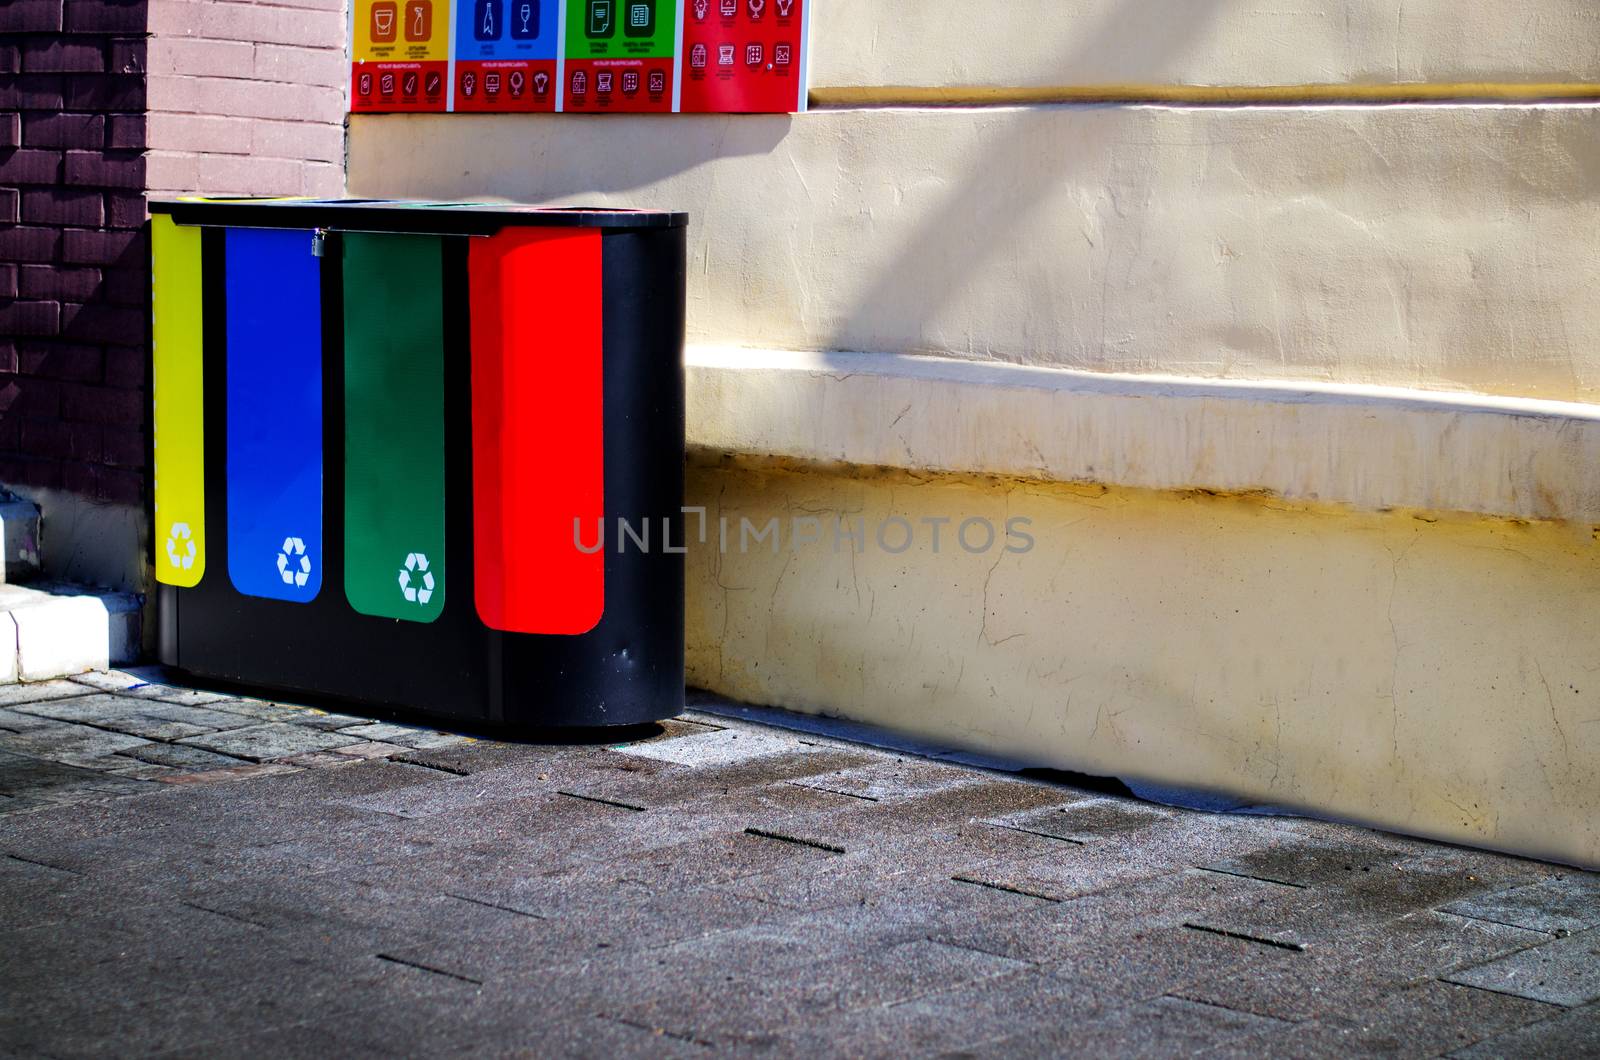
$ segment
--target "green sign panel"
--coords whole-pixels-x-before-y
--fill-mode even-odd
[[[645,58],[673,55],[677,22],[676,0],[569,0],[565,55],[570,58]]]
[[[445,601],[445,568],[442,247],[438,237],[382,234],[345,234],[343,240],[345,339],[345,592],[350,605],[363,615],[430,623],[440,615]]]

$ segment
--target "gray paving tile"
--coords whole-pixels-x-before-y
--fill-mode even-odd
[[[1520,951],[1480,965],[1458,971],[1446,977],[1451,982],[1570,1007],[1582,1005],[1600,999],[1600,930],[1591,930]]]
[[[1453,902],[1442,907],[1444,912],[1551,933],[1577,933],[1600,924],[1600,874],[1576,873],[1569,876]]]
[[[93,688],[68,680],[54,680],[42,682],[0,685],[0,707],[11,707],[53,699],[92,694]]]
[[[1039,1028],[963,1051],[977,1057],[1055,1054],[1084,1056],[1161,1057],[1214,1055],[1247,1038],[1264,1044],[1288,1035],[1294,1027],[1287,1022],[1170,997],[1158,997],[1153,1000],[1115,1009],[1095,1017],[1054,1028]]]
[[[1004,1036],[1047,1036],[1061,1029],[1104,1017],[1125,1006],[1126,1001],[1103,998],[1090,984],[1044,969],[956,986],[889,1007],[860,1009],[819,1025],[802,1019],[781,1027],[776,1051],[781,1055],[836,1055],[853,1056],[960,1055]],[[1021,1055],[1060,1055],[1046,1046],[1021,1049]]]
[[[196,747],[165,743],[158,743],[119,752],[119,754],[138,761],[180,770],[199,771],[230,768],[238,765],[245,760]]]
[[[694,767],[725,765],[770,756],[805,753],[811,748],[792,735],[757,729],[731,729],[709,730],[665,740],[623,745],[616,748],[621,753]]]
[[[354,725],[337,730],[340,734],[360,737],[366,741],[383,742],[416,749],[425,749],[450,747],[467,742],[466,737],[423,728],[386,723],[366,723]]]
[[[1513,952],[1538,941],[1539,935],[1510,927],[1425,913],[1414,914],[1323,944],[1313,944],[1304,952],[1265,953],[1240,974],[1224,979],[1198,979],[1173,991],[1181,996],[1296,1021],[1328,1016],[1354,1018],[1373,1009],[1383,998],[1412,983],[1439,977],[1455,980],[1454,970]]]
[[[1220,1053],[1225,1056],[1251,1057],[1277,1055],[1334,1060],[1350,1057],[1432,1058],[1468,1046],[1503,1031],[1545,1019],[1559,1010],[1544,1004],[1447,983],[1424,982],[1378,998],[1358,1012],[1345,1017],[1331,1017],[1302,1023],[1287,1032],[1272,1030],[1230,1042]]]
[[[1472,1060],[1545,1060],[1552,1057],[1579,1057],[1600,1055],[1600,1004],[1590,1004],[1491,1038],[1450,1055]]]
[[[103,776],[96,771],[13,753],[0,752],[0,794],[12,795],[37,794],[54,789],[98,782]]]
[[[1303,887],[1339,886],[1353,882],[1361,875],[1396,860],[1394,851],[1355,838],[1337,842],[1280,842],[1268,847],[1210,863],[1204,867],[1210,870]]]
[[[74,683],[83,685],[101,692],[116,692],[132,689],[148,684],[151,677],[122,670],[98,671],[73,676],[68,679]]]
[[[181,743],[253,761],[263,762],[363,742],[359,737],[350,737],[282,723],[266,723],[183,739]]]
[[[947,788],[970,786],[977,780],[972,771],[916,759],[881,758],[855,768],[836,769],[809,777],[806,783],[822,788],[867,800],[887,802],[905,799]]]
[[[128,698],[154,700],[186,706],[216,706],[230,702],[235,698],[229,694],[157,683],[148,683],[117,691],[117,694]]]
[[[84,695],[15,705],[12,709],[17,712],[60,721],[75,723],[96,723],[105,718],[115,717],[132,709],[129,701],[110,693],[86,690]]]
[[[0,741],[8,736],[40,729],[46,729],[57,723],[51,719],[7,709],[0,709]]]
[[[244,697],[232,697],[212,703],[209,708],[253,719],[259,722],[284,722],[308,724],[319,713],[306,708],[290,706]],[[316,724],[310,727],[334,729],[357,723],[362,720],[341,715],[337,716],[319,715],[323,718],[332,718],[327,725]]]
[[[467,775],[500,768],[525,761],[528,756],[527,748],[518,745],[489,741],[479,741],[443,747],[409,751],[398,756],[398,760],[459,775]]]
[[[789,1024],[822,1022],[859,1009],[885,1007],[937,992],[992,978],[1032,971],[1027,964],[925,940],[914,940],[888,946],[855,959],[818,961],[789,968],[776,983],[751,977],[732,967],[729,975],[685,982],[679,989],[649,1002],[626,1004],[605,1010],[607,1015],[712,1045],[775,1044],[779,1030]]]
[[[995,820],[1006,827],[1081,843],[1093,843],[1107,838],[1133,835],[1174,817],[1173,811],[1137,803],[1132,800],[1109,798],[1077,798],[1064,805],[1028,813],[1009,815]]]
[[[105,758],[123,750],[148,745],[149,741],[139,737],[70,723],[59,723],[51,726],[43,726],[18,734],[0,734],[0,748],[65,764],[93,768]]]
[[[324,731],[333,731],[368,722],[372,720],[358,716],[287,704],[273,704],[277,709],[288,713],[279,719],[294,724]]]
[[[679,721],[627,746],[527,746],[486,740],[396,751],[392,745],[461,739],[429,730],[233,697],[199,705],[154,698],[162,675],[106,697],[147,721],[194,724],[220,713],[239,729],[112,751],[66,739],[87,727],[0,708],[0,947],[43,957],[0,991],[21,1001],[0,1011],[0,1053],[89,1052],[114,1039],[128,1052],[384,1055],[433,1052],[652,1055],[708,1051],[900,1056],[908,1052],[1289,1055],[1431,1053],[1499,1042],[1509,1056],[1540,1040],[1585,1051],[1582,1020],[1539,1020],[1550,1004],[1440,980],[1501,968],[1517,951],[1552,938],[1493,918],[1559,930],[1586,916],[1587,893],[1568,870],[1303,819],[1204,816],[720,719],[714,727]],[[246,767],[281,773],[221,784],[146,783],[129,775],[198,780]],[[251,758],[305,765],[242,766],[213,740],[245,734]],[[86,770],[7,749],[23,738],[94,767]],[[358,760],[375,738],[396,760]]]
[[[162,702],[147,701],[116,695],[96,695],[30,705],[25,709],[37,715],[71,723],[80,723],[155,740],[168,741],[246,725],[249,721],[228,713]]]

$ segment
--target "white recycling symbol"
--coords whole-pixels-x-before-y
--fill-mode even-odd
[[[174,568],[185,570],[192,569],[197,558],[197,549],[190,526],[186,523],[175,523],[171,526],[166,543],[166,550],[169,562]]]
[[[277,559],[277,568],[285,585],[304,587],[308,582],[312,567],[303,539],[296,537],[286,537]],[[297,556],[298,564],[293,562]]]
[[[428,604],[435,591],[436,582],[433,574],[429,569],[429,562],[427,556],[421,553],[410,553],[406,558],[404,566],[399,570],[398,583],[406,601],[424,605]],[[413,584],[413,577],[421,574],[417,584]]]

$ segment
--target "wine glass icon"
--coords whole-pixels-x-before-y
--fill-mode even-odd
[[[532,7],[530,3],[521,3],[519,10],[519,15],[521,22],[521,29],[524,36],[530,32],[529,22],[532,17]]]

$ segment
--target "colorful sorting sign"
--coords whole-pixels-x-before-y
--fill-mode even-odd
[[[452,0],[359,0],[353,5],[351,111],[445,111],[448,105],[449,47],[449,22]]]
[[[456,111],[523,112],[555,111],[558,93],[556,80],[559,37],[560,0],[457,0],[456,10],[453,85]]]
[[[352,7],[352,111],[562,112],[589,113],[747,112],[797,112],[806,109],[810,0],[354,0]]]

